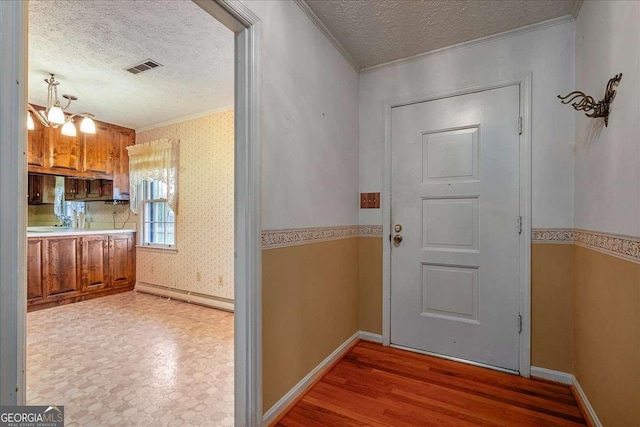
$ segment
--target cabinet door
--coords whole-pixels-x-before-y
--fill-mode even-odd
[[[89,291],[101,289],[109,286],[109,248],[108,250],[109,239],[107,235],[94,235],[82,237],[82,268],[81,272],[82,286],[82,291]]]
[[[43,167],[45,166],[45,149],[44,145],[45,141],[45,136],[44,127],[37,118],[34,113],[30,113],[32,116],[34,124],[34,129],[28,131],[28,136],[27,155],[28,165]]]
[[[80,158],[79,160],[80,150],[79,137],[70,137],[61,134],[61,129],[47,128],[45,132],[48,159],[47,166],[52,169],[60,169],[60,175],[67,171],[80,171]]]
[[[83,134],[83,171],[92,173],[97,175],[110,176],[112,172],[112,153],[114,142],[114,135],[109,126],[103,123],[96,122],[96,134]]]
[[[29,174],[28,177],[28,204],[42,204],[43,182],[43,178],[41,175]]]
[[[119,200],[129,200],[130,193],[129,184],[129,159],[127,147],[135,144],[135,132],[128,129],[121,128],[116,132],[117,144],[113,144],[118,147],[117,163],[118,169],[114,169],[113,191],[114,199]]]
[[[27,246],[27,261],[28,265],[27,272],[27,300],[36,300],[45,296],[44,290],[43,269],[43,249],[44,247],[42,239],[28,239]]]
[[[134,280],[135,256],[135,250],[133,242],[133,235],[129,234],[114,234],[109,236],[109,254],[110,278],[112,286],[123,286],[133,284]]]
[[[102,184],[101,180],[85,180],[86,190],[86,199],[98,199],[102,197]]]
[[[81,197],[78,190],[79,186],[78,184],[80,180],[71,178],[65,177],[64,181],[65,195],[65,200],[73,200]]]
[[[78,293],[81,289],[80,272],[81,261],[79,252],[80,250],[80,237],[72,237],[52,238],[44,239],[46,246],[45,253],[46,291],[49,296]]]

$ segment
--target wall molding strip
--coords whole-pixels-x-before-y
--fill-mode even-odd
[[[594,409],[590,403],[584,391],[581,387],[578,380],[573,374],[532,366],[531,369],[531,376],[551,381],[573,386],[576,399],[587,417],[589,417],[592,424],[597,427],[602,427],[602,424],[598,418]]]
[[[359,227],[359,231],[358,233],[360,237],[382,237],[383,233],[383,226],[379,225],[360,225]]]
[[[428,57],[446,54],[453,51],[466,48],[502,39],[508,38],[535,31],[574,21],[575,19],[571,14],[563,16],[507,31],[464,42],[454,45],[418,54],[408,57],[372,66],[366,67],[360,69],[361,74],[370,72],[381,69],[410,63],[424,59]],[[577,16],[577,12],[574,6],[574,11]]]
[[[311,387],[355,346],[359,340],[361,332],[357,331],[328,356],[310,372],[265,413],[263,419],[263,426],[268,426],[275,423],[282,416],[286,414],[290,408],[302,398],[307,390]]]
[[[359,64],[355,60],[349,53],[347,50],[337,39],[318,17],[308,5],[305,0],[294,0],[299,7],[304,12],[320,31],[352,67],[357,72],[359,72],[360,68]]]
[[[564,244],[574,244],[574,234],[573,229],[561,229],[551,228],[549,229],[532,229],[532,243],[541,243]]]
[[[364,331],[359,331],[359,336],[361,340],[375,343],[382,344],[383,339],[382,335]]]
[[[532,229],[532,243],[559,244],[573,244],[633,262],[640,263],[640,237],[599,232],[580,229]]]
[[[264,230],[261,235],[262,241],[262,250],[269,249],[330,241],[349,238],[358,237],[359,228],[356,224],[351,226],[323,227],[275,230]]]
[[[134,288],[135,291],[164,297],[171,298],[189,303],[194,303],[200,305],[232,312],[234,311],[234,302],[231,300],[225,299],[198,293],[191,292],[138,281]]]

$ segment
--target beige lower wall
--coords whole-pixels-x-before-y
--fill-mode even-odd
[[[574,247],[574,280],[573,297],[574,319],[575,374],[603,425],[610,427],[621,427],[640,426],[640,265],[629,261],[579,246]]]
[[[573,245],[557,244],[533,244],[532,249],[532,364],[539,367],[573,373],[572,336],[572,277]],[[364,331],[382,334],[382,266],[383,258],[381,237],[360,237],[358,298],[359,306],[359,328]]]
[[[573,329],[572,306],[573,256],[574,244],[532,244],[531,275],[531,323],[531,362],[533,366],[569,373],[573,373]]]
[[[381,237],[359,237],[359,264],[358,268],[359,272],[358,293],[358,324],[360,330],[377,334],[382,334],[382,282],[383,274],[382,270],[383,256],[383,243]]]
[[[272,406],[324,359],[358,330],[358,237],[272,249],[262,250],[262,274],[263,408],[265,412]]]

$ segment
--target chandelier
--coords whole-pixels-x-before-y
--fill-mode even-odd
[[[83,117],[80,126],[80,131],[84,133],[96,134],[95,122],[93,120],[94,115],[87,113],[74,114],[66,116],[64,112],[70,105],[72,101],[79,99],[73,95],[63,94],[62,97],[68,101],[64,107],[61,104],[57,94],[57,86],[61,83],[55,79],[54,74],[51,74],[49,79],[44,80],[48,85],[47,107],[44,111],[38,110],[30,104],[27,104],[27,126],[28,130],[32,130],[36,127],[31,114],[32,112],[45,127],[57,128],[62,125],[61,133],[66,136],[76,137],[77,133],[74,123],[74,117]]]

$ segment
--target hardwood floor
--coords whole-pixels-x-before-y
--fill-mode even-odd
[[[478,426],[583,426],[587,423],[569,387],[551,382],[524,378],[487,369],[381,346],[373,343],[360,342],[318,382],[311,389],[279,422],[278,426],[300,427],[327,426],[447,426],[455,427]]]

